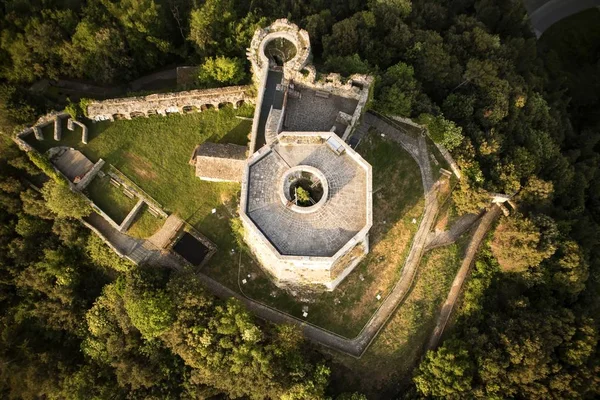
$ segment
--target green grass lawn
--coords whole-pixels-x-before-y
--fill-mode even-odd
[[[148,206],[144,205],[142,209],[137,215],[134,220],[127,232],[127,234],[131,236],[136,238],[145,239],[149,237],[157,231],[164,223],[165,219],[160,217],[156,217],[148,211]]]
[[[214,256],[211,262],[229,263],[228,249],[232,247],[234,242],[229,223],[231,216],[229,210],[234,210],[240,188],[239,184],[203,182],[196,177],[194,168],[188,164],[192,152],[196,145],[205,141],[234,143],[246,145],[251,128],[251,121],[238,119],[235,115],[247,117],[252,115],[253,107],[246,106],[236,110],[229,107],[218,110],[210,110],[200,113],[174,114],[164,117],[158,116],[111,122],[86,122],[89,129],[89,142],[86,146],[80,142],[81,132],[78,127],[74,132],[68,131],[64,122],[62,141],[55,142],[51,135],[46,135],[44,141],[36,141],[32,134],[27,138],[30,144],[42,152],[56,145],[70,146],[78,149],[94,162],[101,158],[116,167],[158,202],[169,212],[174,212],[216,243],[224,255]],[[214,214],[210,213],[214,207],[219,211]]]
[[[117,224],[121,224],[124,219],[137,203],[138,199],[136,198],[131,199],[125,195],[122,188],[118,188],[110,184],[110,180],[109,176],[102,177],[104,178],[95,177],[85,190],[87,196]]]
[[[446,298],[453,280],[459,268],[463,253],[468,237],[462,237],[456,244],[435,249],[425,254],[421,261],[414,285],[407,298],[398,309],[361,359],[357,359],[328,350],[336,366],[332,380],[334,386],[349,392],[359,391],[367,395],[368,399],[386,399],[398,393],[398,384],[409,381],[415,364],[419,359],[434,327],[442,304]],[[369,375],[369,380],[363,377]]]
[[[349,338],[357,335],[380,304],[376,297],[377,293],[383,296],[389,293],[394,284],[398,279],[423,210],[423,189],[418,166],[411,156],[396,143],[382,140],[377,134],[371,134],[361,142],[358,150],[373,167],[373,187],[376,192],[373,199],[373,227],[370,234],[371,249],[364,261],[332,292],[311,295],[299,294],[295,297],[275,286],[269,277],[248,254],[242,252],[241,259],[240,279],[247,279],[247,284],[239,283],[245,295],[302,319],[302,306],[309,306],[308,316],[305,320]],[[238,269],[228,269],[221,272],[215,270],[212,276],[236,289],[238,285]],[[237,255],[236,266],[241,256]],[[416,224],[412,223],[413,218],[417,220]]]

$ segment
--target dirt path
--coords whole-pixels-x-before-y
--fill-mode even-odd
[[[428,349],[431,350],[436,348],[439,342],[453,310],[466,278],[470,270],[475,255],[495,219],[500,215],[500,207],[494,203],[491,209],[487,211],[480,221],[466,250],[465,255],[460,268],[453,282],[447,298],[443,306],[428,344]]]

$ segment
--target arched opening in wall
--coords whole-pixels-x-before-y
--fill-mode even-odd
[[[126,119],[126,116],[123,114],[114,114],[113,117],[114,120],[117,120]]]
[[[144,117],[147,115],[142,112],[136,111],[132,112],[130,114],[131,119],[132,118],[137,118]]]
[[[238,101],[237,101],[235,106],[237,107],[235,108],[239,108],[243,106],[244,106],[245,103],[244,100],[240,100]]]
[[[264,51],[265,55],[277,66],[281,67],[296,56],[297,52],[296,46],[290,41],[284,38],[275,38],[266,44]]]
[[[233,104],[229,102],[222,102],[224,103],[219,103],[218,108],[218,109],[222,109],[226,107],[233,107]]]
[[[205,111],[207,110],[214,109],[214,105],[212,104],[206,104],[201,106],[201,111]]]
[[[194,106],[184,106],[182,109],[183,113],[188,113],[197,112],[198,110],[198,108]]]
[[[357,87],[358,89],[363,90],[364,88],[363,84],[359,82],[353,81],[351,82],[353,83],[351,83],[353,87]]]
[[[168,115],[172,114],[176,114],[180,112],[179,108],[176,106],[170,106],[165,109],[165,114]]]

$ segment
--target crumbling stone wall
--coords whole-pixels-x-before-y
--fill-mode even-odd
[[[251,86],[233,86],[215,89],[195,90],[170,93],[153,94],[145,96],[112,99],[100,101],[93,101],[88,104],[87,111],[88,118],[96,121],[122,119],[130,119],[136,117],[148,116],[153,114],[164,115],[171,113],[182,113],[203,111],[209,108],[217,109],[225,105],[232,105],[235,109],[245,103],[254,103],[254,98]]]
[[[331,73],[318,80],[315,67],[310,64],[311,54],[310,40],[308,33],[286,19],[278,19],[269,27],[257,29],[254,35],[250,46],[247,50],[247,56],[252,65],[253,77],[258,89],[250,148],[251,153],[255,151],[255,145],[260,113],[268,71],[271,66],[269,58],[264,53],[266,45],[273,40],[280,38],[290,41],[296,48],[296,55],[283,66],[284,79],[313,90],[329,92],[334,95],[355,99],[358,103],[350,121],[342,136],[344,140],[348,139],[363,112],[369,98],[369,91],[373,81],[372,76],[357,74],[353,75],[343,83],[340,74]]]
[[[54,111],[39,118],[33,126],[25,129],[17,133],[14,140],[23,151],[30,151],[31,147],[22,139],[33,132],[37,140],[44,140],[42,129],[49,124],[54,124],[54,138],[57,142],[61,140],[62,128],[62,119],[68,117],[69,114],[62,112],[56,112]]]
[[[74,131],[74,125],[78,125],[82,130],[82,136],[81,140],[83,144],[88,144],[88,128],[82,122],[69,118],[67,121],[67,129],[71,131]]]
[[[87,187],[102,168],[106,162],[102,159],[99,159],[94,165],[92,169],[87,172],[75,185],[75,189],[78,191],[83,191]]]

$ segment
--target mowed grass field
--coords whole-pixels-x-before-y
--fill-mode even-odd
[[[173,212],[194,226],[222,249],[230,248],[233,240],[229,225],[230,209],[235,209],[240,186],[236,184],[203,182],[196,177],[194,167],[188,164],[192,152],[196,145],[205,141],[234,143],[246,145],[251,128],[251,121],[239,119],[235,116],[252,116],[254,107],[245,106],[236,110],[229,107],[218,110],[209,110],[201,113],[181,114],[172,114],[165,117],[157,116],[110,122],[85,122],[89,129],[89,142],[86,146],[80,142],[81,132],[78,128],[73,132],[68,131],[64,122],[62,140],[58,142],[53,140],[51,125],[44,130],[45,141],[37,141],[32,135],[27,140],[36,148],[42,152],[57,145],[68,146],[78,149],[94,162],[101,158],[116,167],[157,201],[169,212]],[[213,207],[220,211],[212,214]]]
[[[307,321],[346,337],[353,338],[359,333],[381,303],[376,297],[379,293],[383,299],[391,290],[399,277],[423,211],[423,189],[419,167],[412,157],[397,143],[384,140],[375,132],[362,141],[357,150],[373,166],[373,226],[370,233],[370,252],[348,277],[332,292],[317,294],[299,294],[295,297],[275,286],[270,278],[248,254],[242,254],[241,261],[240,279],[247,279],[247,284],[239,283],[245,295]],[[228,269],[227,276],[214,276],[218,279],[231,285],[237,281],[237,270]],[[302,315],[302,306],[308,306],[308,315],[305,319]]]

